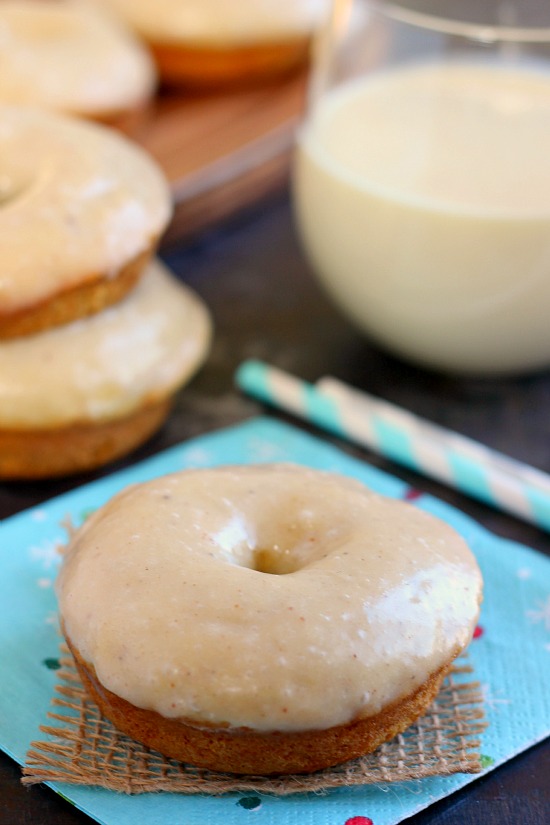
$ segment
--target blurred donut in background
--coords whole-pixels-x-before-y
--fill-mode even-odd
[[[309,56],[312,35],[322,21],[330,6],[329,0],[98,0],[121,16],[150,46],[162,80],[168,84],[201,87],[216,87],[260,82],[289,72],[305,64]]]
[[[0,5],[0,104],[33,105],[99,121],[131,131],[134,124],[139,121],[155,91],[156,83],[156,69],[147,48],[134,33],[120,21],[97,6],[78,0],[1,0]]]

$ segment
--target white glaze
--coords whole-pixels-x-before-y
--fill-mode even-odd
[[[330,7],[327,0],[188,0],[184,3],[179,0],[158,0],[154,3],[144,0],[102,0],[103,3],[118,13],[147,39],[159,42],[179,42],[189,45],[220,46],[237,46],[260,42],[279,41],[307,36],[316,28]]]
[[[260,730],[324,729],[375,713],[391,702],[409,694],[469,642],[478,614],[482,582],[476,562],[463,540],[447,525],[408,504],[376,496],[355,480],[290,465],[264,465],[187,471],[127,489],[87,521],[72,541],[58,580],[59,606],[69,638],[108,689],[138,706],[195,724],[245,726]]]
[[[171,216],[171,196],[164,177],[154,160],[136,145],[112,130],[73,118],[33,108],[0,106],[0,237],[2,241],[2,266],[0,270],[0,312],[14,311],[47,299],[65,289],[78,285],[88,277],[102,274],[117,275],[121,267],[147,248],[164,230]]]
[[[92,316],[33,335],[0,342],[0,429],[25,429],[67,426],[81,422],[103,422],[129,414],[149,400],[159,400],[171,394],[190,377],[205,357],[210,338],[210,320],[204,305],[194,293],[176,280],[159,262],[151,263],[136,288],[122,301]]]
[[[143,104],[152,94],[155,84],[155,71],[149,53],[128,30],[98,8],[75,0],[58,0],[54,2],[41,0],[3,0],[0,4],[0,50],[2,65],[0,76],[0,103],[5,104],[32,104],[80,115],[100,116],[125,111]]]

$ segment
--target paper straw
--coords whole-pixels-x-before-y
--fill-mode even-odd
[[[432,423],[392,404],[355,389],[332,377],[324,377],[315,384],[305,382],[281,370],[258,361],[247,361],[241,365],[236,374],[237,385],[245,392],[275,407],[291,413],[330,432],[364,446],[381,455],[422,475],[433,478],[478,500],[519,517],[550,532],[550,476],[525,464],[505,456],[473,440]]]

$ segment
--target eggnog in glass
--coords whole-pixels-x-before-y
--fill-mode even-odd
[[[550,3],[546,11],[548,25],[522,25],[523,3],[486,3],[477,20],[439,18],[388,3],[336,0],[331,29],[324,33],[312,79],[309,110],[298,141],[293,178],[295,214],[303,245],[322,284],[347,316],[371,338],[398,355],[423,365],[447,371],[484,375],[518,373],[550,366]],[[468,7],[456,2],[450,8]]]

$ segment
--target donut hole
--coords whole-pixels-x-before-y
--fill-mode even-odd
[[[258,572],[273,575],[283,575],[295,572],[303,567],[303,563],[301,559],[296,557],[292,549],[281,549],[277,547],[272,548],[256,549],[253,555],[252,569]]]
[[[250,566],[257,572],[274,575],[285,575],[297,572],[307,567],[314,562],[326,557],[340,542],[339,529],[325,522],[321,514],[313,515],[307,511],[289,508],[290,512],[286,520],[280,511],[275,513],[261,525],[256,535]]]
[[[209,554],[214,559],[266,575],[286,575],[296,573],[338,552],[350,538],[350,522],[342,503],[337,496],[323,502],[323,507],[311,506],[305,493],[278,489],[276,496],[259,485],[255,489],[232,490],[232,498],[223,498],[214,505],[218,509],[215,528],[208,518],[205,522],[202,517],[195,519],[198,532],[209,538]],[[211,504],[208,513],[212,513],[211,492],[204,490]]]
[[[212,536],[215,550],[212,555],[231,564],[264,574],[275,575],[284,575],[296,572],[328,554],[334,530],[318,530],[310,523],[302,524],[299,520],[285,522],[279,515],[272,520],[268,520],[262,525],[255,524],[252,519],[234,517]]]

